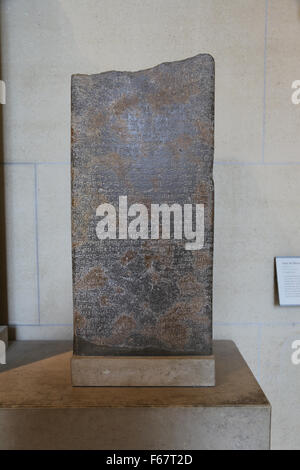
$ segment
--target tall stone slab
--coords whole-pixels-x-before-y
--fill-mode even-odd
[[[210,55],[202,54],[186,60],[162,64],[151,69],[135,72],[109,72],[93,75],[72,75],[72,236],[73,258],[74,346],[72,369],[74,385],[115,385],[116,377],[121,377],[119,385],[138,385],[144,370],[148,369],[148,385],[189,385],[188,371],[191,366],[192,385],[212,385],[214,381],[214,369],[212,343],[213,208],[214,194],[212,174],[214,143],[214,61]],[[166,374],[170,376],[168,380],[159,381]]]

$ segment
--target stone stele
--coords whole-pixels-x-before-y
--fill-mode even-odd
[[[72,228],[74,327],[74,355],[72,361],[72,378],[75,385],[214,385],[214,363],[212,347],[212,302],[214,189],[212,175],[214,143],[214,59],[206,53],[185,60],[162,64],[150,69],[134,72],[108,72],[92,75],[72,75]],[[175,237],[175,217],[170,213],[170,238],[152,239],[150,222],[151,204],[181,205],[184,216],[184,205],[204,205],[204,243],[201,249],[186,250],[187,240],[183,231],[182,239]],[[144,204],[149,214],[149,237],[133,239],[120,234],[118,223],[120,196],[127,196],[128,209],[132,204]],[[116,210],[116,238],[99,239],[95,230],[101,217],[97,216],[97,207],[103,204],[111,204]],[[128,224],[135,219],[128,214]],[[193,228],[196,224],[194,211]]]

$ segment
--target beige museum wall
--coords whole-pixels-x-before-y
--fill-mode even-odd
[[[8,303],[9,321],[19,339],[63,339],[72,337],[69,146],[70,134],[70,77],[72,73],[93,73],[115,69],[137,70],[163,62],[181,59],[203,52],[210,52],[216,59],[216,138],[214,172],[216,191],[214,296],[214,337],[234,339],[273,405],[272,448],[300,448],[300,367],[291,364],[291,341],[300,338],[300,308],[281,308],[274,303],[274,255],[300,255],[300,107],[291,103],[291,83],[300,77],[300,0],[290,0],[1,0],[1,29],[2,77],[7,87],[7,103],[4,107],[4,154],[8,272]]]

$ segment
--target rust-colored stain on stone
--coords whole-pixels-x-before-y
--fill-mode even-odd
[[[135,256],[135,254],[132,250],[128,250],[124,255],[121,260],[121,261],[122,264],[126,264],[130,262]]]
[[[100,266],[98,266],[93,268],[80,280],[79,280],[75,287],[78,289],[94,289],[100,287],[102,287],[105,283],[107,279],[104,275],[102,270]]]
[[[212,176],[214,141],[214,62],[211,56],[204,54],[182,61],[162,64],[154,68],[137,72],[107,72],[95,75],[76,75],[72,77],[72,211],[73,286],[75,333],[74,354],[82,355],[210,355],[212,351],[212,290],[214,189]],[[119,196],[128,196],[128,206],[134,203],[144,204],[150,214],[151,204],[204,204],[205,238],[204,247],[198,251],[185,250],[185,240],[164,240],[98,239],[96,233],[97,218],[96,209],[100,204],[110,203],[118,210]]]

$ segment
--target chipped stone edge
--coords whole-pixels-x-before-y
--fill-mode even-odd
[[[123,74],[133,75],[141,73],[145,73],[159,68],[181,64],[187,62],[196,61],[196,60],[205,58],[213,64],[215,70],[215,60],[213,55],[209,53],[199,53],[195,55],[191,56],[184,59],[172,60],[168,61],[168,60],[152,66],[141,69],[129,70],[128,69],[122,70],[113,69],[102,71],[104,72],[85,74],[87,73],[79,73],[71,74],[71,84],[74,80],[83,78],[91,78],[108,75],[113,73],[118,74],[122,73]]]
[[[209,356],[95,356],[83,356],[73,355],[71,362],[72,385],[76,387],[79,386],[99,386],[103,387],[108,386],[114,387],[119,386],[129,387],[133,386],[174,387],[186,387],[215,386],[215,359],[213,355]]]

